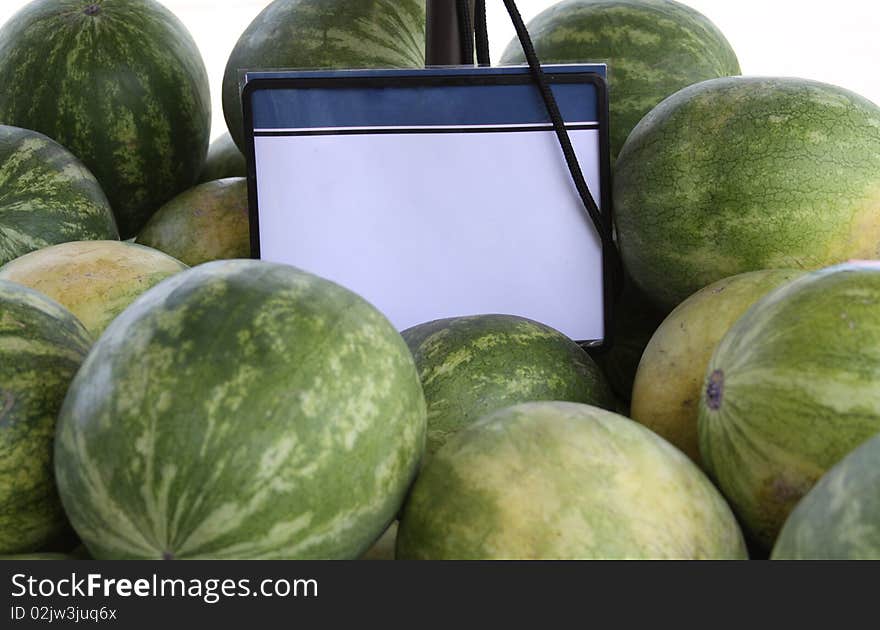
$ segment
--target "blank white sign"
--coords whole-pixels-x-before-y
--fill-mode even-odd
[[[437,318],[490,313],[515,314],[545,323],[578,340],[601,340],[604,336],[603,261],[599,238],[576,192],[555,135],[550,129],[536,131],[270,136],[254,137],[261,259],[294,265],[336,282],[356,292],[378,307],[400,330]],[[579,129],[569,131],[594,199],[601,200],[598,129]]]

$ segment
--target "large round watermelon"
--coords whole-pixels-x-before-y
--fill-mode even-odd
[[[746,551],[741,533],[729,506],[698,468],[682,453],[640,425],[621,416],[586,405],[560,402],[526,403],[499,410],[456,435],[426,463],[405,506],[398,534],[397,559],[745,559]]]
[[[704,463],[753,538],[769,550],[792,508],[828,469],[880,429],[880,397],[876,394],[880,377],[880,266],[851,264],[811,273],[773,291],[756,304],[730,329],[716,349],[708,367],[699,409],[699,447]]]
[[[614,183],[615,214],[621,251],[628,270],[644,291],[660,305],[669,310],[700,288],[720,279],[748,271],[775,268],[819,268],[854,258],[875,258],[880,252],[880,109],[866,99],[837,87],[801,79],[755,78],[727,78],[704,82],[676,93],[647,115],[632,133],[618,160]]]
[[[82,241],[61,244],[33,252],[0,267],[0,279],[16,282],[39,291],[62,304],[76,316],[94,338],[99,337],[109,323],[143,292],[168,277],[187,269],[185,264],[157,250],[127,242],[111,241]]]
[[[207,262],[226,259],[247,258],[251,257],[250,224],[247,181],[243,178],[229,178],[201,184],[179,195],[160,208],[137,237],[137,242],[164,252],[192,266]]]
[[[207,74],[195,42],[181,22],[155,0],[34,0],[12,17],[0,31],[0,121],[40,131],[67,147],[94,173],[112,205],[124,239],[133,236],[158,206],[194,183],[202,167],[208,146],[211,114]]]
[[[118,239],[118,233],[109,202],[95,178],[80,161],[60,145],[40,133],[0,124],[0,265],[29,252],[52,244],[76,240],[101,239]]]
[[[359,558],[393,521],[419,466],[425,440],[425,403],[412,357],[396,329],[367,302],[344,288],[288,266],[256,261],[224,261],[205,264],[170,278],[144,294],[106,329],[76,376],[60,414],[55,457],[59,494],[75,529],[95,559],[223,558],[234,559]]]
[[[70,531],[56,490],[52,465],[52,450],[57,417],[68,388],[91,345],[91,338],[74,316],[61,306],[38,292],[0,279],[0,554],[24,554],[40,551]]]
[[[786,521],[773,550],[772,559],[861,560],[880,560],[880,435],[877,435],[848,455],[830,470],[800,502]]]
[[[628,135],[642,117],[665,98],[683,88],[703,80],[739,74],[740,68],[736,55],[723,35],[705,16],[687,6],[670,0],[569,0],[555,4],[540,14],[527,25],[539,58],[544,63],[607,62],[611,120],[611,157],[616,158]],[[519,39],[513,39],[500,59],[502,64],[526,63]]]
[[[721,280],[697,292],[682,303],[665,319],[648,344],[639,364],[633,388],[631,417],[654,431],[675,445],[700,465],[697,424],[700,397],[708,364],[716,347],[731,326],[756,302],[773,289],[800,276],[803,272],[792,270],[764,270],[742,274]]]
[[[232,177],[245,177],[247,173],[247,166],[245,158],[232,139],[230,134],[227,132],[210,144],[205,164],[198,179],[198,184]]]
[[[257,16],[240,37],[227,63],[222,90],[224,114],[230,134],[240,150],[244,146],[240,89],[240,70],[286,68],[313,69],[329,68],[342,69],[400,67],[423,67],[425,63],[426,7],[424,0],[275,0]]]
[[[557,400],[587,403],[610,409],[615,407],[616,401],[600,369],[580,346],[556,330],[528,319],[506,315],[484,315],[437,320],[408,329],[402,334],[413,354],[423,386],[428,410],[427,453],[432,454],[457,432],[491,411],[518,403],[542,400]]]

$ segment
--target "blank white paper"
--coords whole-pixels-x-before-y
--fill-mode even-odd
[[[483,133],[427,133],[291,136],[257,136],[255,142],[261,259],[293,265],[339,283],[364,297],[382,311],[399,330],[439,318],[488,313],[515,314],[545,323],[578,340],[598,340],[604,338],[603,263],[600,241],[574,187],[555,134],[551,130]],[[570,130],[586,181],[598,203],[601,198],[598,129]]]

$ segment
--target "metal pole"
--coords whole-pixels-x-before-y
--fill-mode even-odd
[[[457,4],[455,0],[426,0],[426,66],[449,65],[473,65],[474,60],[462,59],[461,48],[461,37],[457,9]],[[474,4],[472,0],[469,2],[471,14],[471,24],[474,19]]]

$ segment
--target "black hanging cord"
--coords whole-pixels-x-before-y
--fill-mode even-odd
[[[601,242],[604,260],[606,321],[613,321],[613,313],[622,290],[624,273],[621,259],[614,240],[610,209],[603,213],[596,203],[586,182],[560,110],[549,83],[543,71],[527,29],[514,0],[503,0],[515,29],[527,61],[533,80],[539,89],[574,184],[585,210],[596,230]],[[462,63],[473,64],[475,45],[479,65],[489,65],[489,47],[485,0],[474,0],[473,25],[471,18],[471,2],[467,0],[457,0],[457,13],[461,44],[460,50]],[[608,352],[613,342],[613,328],[605,331],[604,343],[598,348],[598,352]]]
[[[475,0],[475,13],[474,26],[476,33],[476,46],[478,65],[487,67],[491,65],[486,8],[486,0]]]
[[[457,0],[457,12],[458,16],[462,62],[468,64],[472,64],[474,57],[474,26],[471,21],[471,13],[470,0]]]
[[[610,266],[610,297],[615,300],[622,286],[623,274],[622,264],[613,239],[613,228],[610,218],[610,213],[601,213],[589,189],[584,177],[558,105],[543,71],[524,22],[513,0],[503,0],[513,23],[532,75],[542,95],[576,188],[585,208],[599,235]]]

